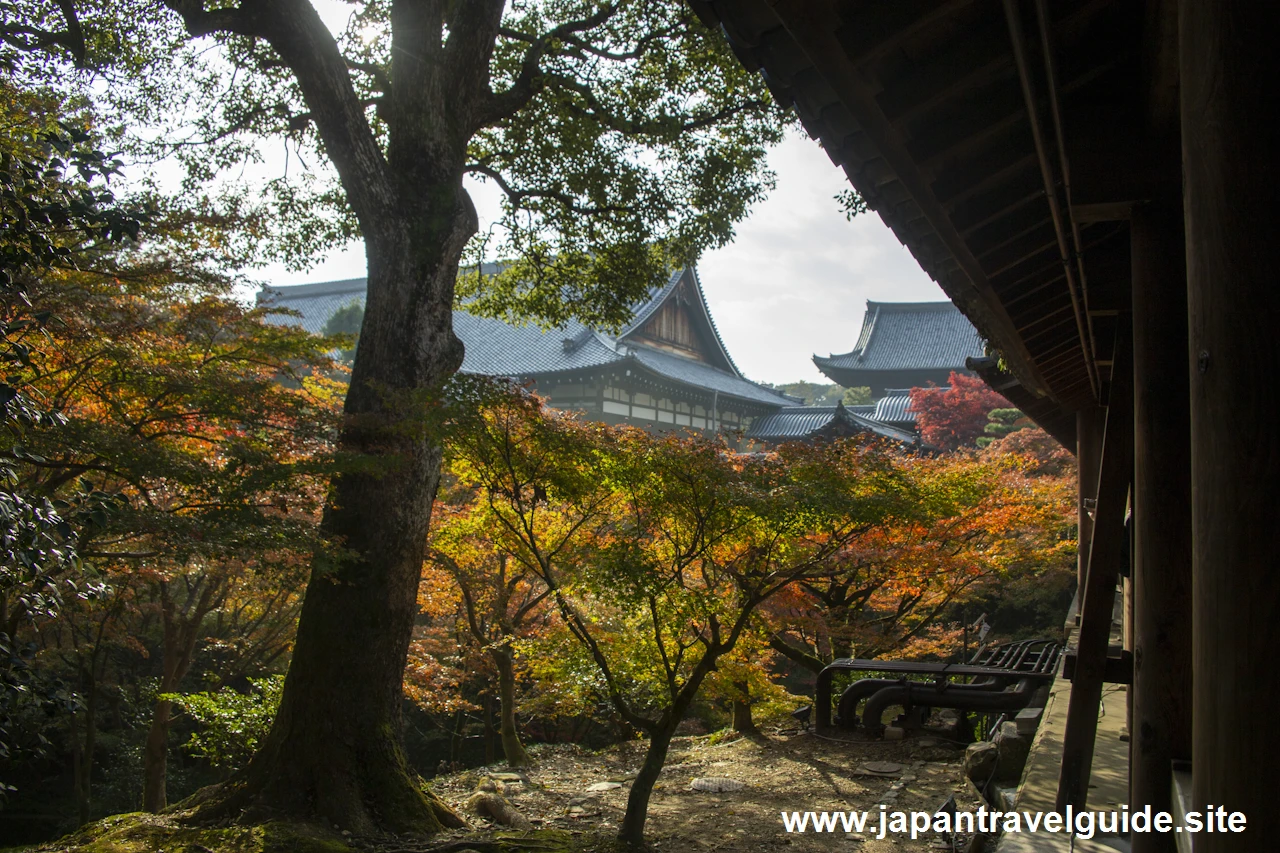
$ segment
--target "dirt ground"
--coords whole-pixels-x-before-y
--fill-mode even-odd
[[[925,736],[898,742],[834,740],[792,730],[715,744],[710,736],[676,738],[652,800],[645,834],[655,851],[718,851],[729,852],[857,850],[863,853],[951,848],[931,833],[915,840],[891,834],[877,840],[880,803],[892,810],[936,811],[953,794],[961,811],[976,809],[981,801],[962,774],[963,747]],[[587,841],[612,837],[623,818],[630,783],[643,758],[644,742],[637,741],[594,753],[570,746],[542,745],[530,750],[535,762],[523,782],[514,782],[501,766],[437,777],[432,788],[460,809],[486,777],[498,776],[505,797],[538,828],[567,830]],[[785,832],[781,811],[867,810],[873,813],[863,834]],[[728,793],[708,793],[691,788],[694,779],[722,777],[744,784],[741,790]],[[468,817],[476,829],[488,826],[484,818]]]

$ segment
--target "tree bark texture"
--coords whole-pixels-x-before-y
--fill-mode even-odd
[[[389,130],[385,156],[373,132],[338,46],[308,0],[274,0],[206,11],[202,3],[171,1],[193,35],[227,30],[265,39],[295,76],[310,116],[360,225],[368,258],[367,300],[339,448],[364,460],[363,468],[334,477],[320,528],[342,551],[339,557],[317,556],[300,616],[296,644],[276,720],[260,751],[208,806],[207,816],[285,814],[319,819],[360,834],[379,830],[429,832],[459,820],[412,777],[401,744],[402,685],[430,516],[439,478],[441,452],[423,423],[425,401],[462,363],[463,347],[451,329],[453,292],[462,250],[477,228],[476,212],[462,185],[467,142],[478,127],[476,115],[488,89],[488,67],[503,3],[478,1],[459,7],[443,42],[445,4],[396,0],[391,7],[393,61],[389,89],[380,108]]]
[[[744,680],[733,685],[737,694],[732,701],[732,727],[735,732],[746,734],[757,734],[758,732],[753,720],[749,689],[749,683]]]
[[[167,700],[158,700],[154,703],[152,720],[150,725],[144,750],[143,811],[155,813],[160,811],[167,806],[167,745],[171,719],[172,703]],[[162,681],[161,692],[168,692],[171,688],[166,688]]]
[[[674,714],[650,732],[649,744],[643,763],[629,791],[626,811],[619,832],[619,840],[634,846],[642,846],[648,807],[653,790],[664,765],[679,717]]]
[[[396,222],[379,234],[366,233],[369,258],[369,298],[346,411],[350,419],[340,446],[365,455],[378,470],[340,475],[333,484],[322,524],[324,532],[342,544],[346,554],[332,562],[317,559],[300,616],[297,642],[279,712],[269,737],[241,780],[236,800],[292,813],[311,814],[348,829],[438,830],[442,813],[410,776],[401,747],[402,678],[417,607],[417,592],[432,504],[439,479],[440,451],[413,421],[413,392],[442,383],[461,363],[461,346],[451,330],[451,296],[462,246],[475,229],[475,215],[460,186],[434,188],[441,207],[417,218],[418,241],[405,241]]]
[[[500,711],[500,733],[504,756],[508,764],[513,767],[527,767],[531,762],[519,736],[515,714],[516,692],[514,662],[509,646],[493,650],[492,655],[499,677]]]

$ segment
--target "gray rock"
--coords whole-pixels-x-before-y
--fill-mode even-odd
[[[996,775],[997,781],[1017,782],[1020,778],[1028,758],[1031,745],[1031,738],[1020,734],[1016,722],[1003,722],[993,740],[998,752]]]
[[[725,777],[699,777],[692,781],[690,787],[694,790],[710,793],[723,793],[740,791],[745,787],[745,783]]]
[[[860,769],[872,774],[885,775],[900,773],[904,768],[902,764],[894,762],[882,761],[873,761],[862,764]]]
[[[964,767],[966,775],[980,786],[985,785],[995,770],[999,756],[999,750],[994,742],[978,742],[969,745],[965,750],[964,761]]]

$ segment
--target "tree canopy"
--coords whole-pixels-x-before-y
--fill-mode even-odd
[[[735,63],[724,40],[677,2],[376,0],[345,5],[346,25],[331,28],[309,0],[165,0],[83,1],[58,4],[57,12],[36,3],[18,4],[0,32],[4,61],[22,85],[80,99],[90,120],[114,133],[122,150],[135,161],[177,160],[185,168],[182,189],[189,208],[237,217],[236,253],[305,263],[324,247],[359,235],[369,257],[368,295],[338,444],[368,464],[335,476],[321,523],[325,534],[346,546],[340,558],[317,558],[275,727],[246,772],[208,814],[262,807],[334,821],[352,830],[435,829],[452,817],[411,781],[398,738],[404,661],[412,635],[424,546],[440,472],[439,437],[423,426],[422,411],[462,362],[462,345],[452,331],[452,307],[460,300],[476,312],[554,325],[572,316],[594,325],[621,325],[634,302],[676,267],[731,238],[734,224],[770,185],[763,154],[786,124],[759,78]],[[478,240],[476,208],[462,185],[466,174],[494,183],[504,195],[502,222]],[[263,160],[265,143],[285,144],[288,168],[226,176]],[[505,267],[485,266],[495,253]]]
[[[951,450],[962,447],[973,447],[978,436],[983,436],[992,410],[1010,410],[1016,412],[1005,398],[990,388],[978,377],[965,375],[952,371],[946,388],[913,388],[910,393],[911,398],[910,411],[915,415],[917,424],[924,442],[936,447]]]

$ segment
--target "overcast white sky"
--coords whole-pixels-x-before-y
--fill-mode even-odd
[[[776,190],[738,227],[735,242],[703,257],[697,268],[712,312],[729,351],[742,371],[753,380],[777,383],[801,380],[825,381],[811,361],[811,355],[850,351],[855,341],[867,300],[918,301],[946,299],[877,215],[871,212],[848,223],[833,196],[847,185],[842,171],[832,165],[822,148],[801,134],[795,134],[771,152],[770,163],[778,177]],[[267,268],[256,275],[273,284],[294,284],[365,276],[365,259],[361,245],[326,257],[312,269],[302,273]],[[470,185],[483,221],[497,212],[496,199],[486,187]]]

